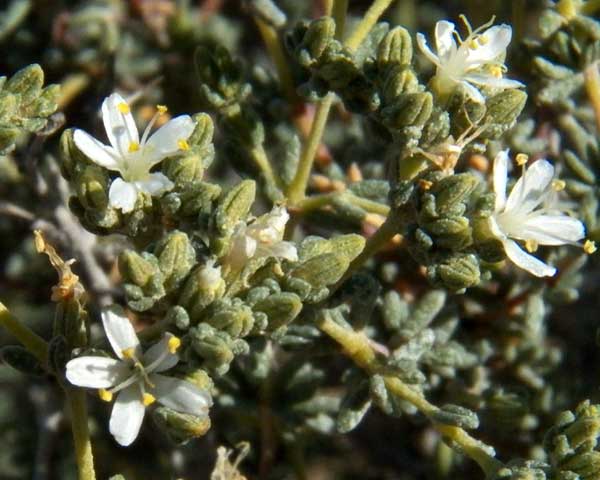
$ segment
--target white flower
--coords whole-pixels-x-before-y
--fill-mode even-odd
[[[499,153],[494,160],[493,179],[493,188],[496,196],[494,213],[490,218],[491,231],[502,243],[507,256],[513,263],[538,277],[553,276],[556,272],[555,268],[544,263],[521,248],[513,239],[524,241],[529,250],[534,251],[538,245],[554,245],[573,244],[584,237],[585,229],[583,223],[557,210],[554,202],[547,203],[547,199],[553,197],[557,182],[553,183],[554,167],[545,160],[535,161],[523,174],[506,198],[507,172],[509,159],[507,150]]]
[[[419,47],[429,60],[435,64],[437,68],[435,77],[432,81],[435,88],[442,95],[450,94],[457,86],[461,85],[472,99],[479,103],[484,103],[485,99],[480,92],[474,85],[485,86],[503,89],[523,87],[519,81],[502,78],[503,68],[502,61],[512,35],[512,28],[508,25],[494,26],[479,34],[486,25],[472,32],[465,19],[470,35],[464,40],[460,39],[453,23],[446,21],[438,21],[435,28],[435,45],[437,54],[430,49],[423,34],[417,33],[417,40]],[[455,35],[458,40],[458,46],[455,40]]]
[[[118,172],[122,175],[111,183],[109,194],[109,202],[112,207],[120,209],[125,213],[131,212],[134,208],[138,193],[145,192],[152,196],[158,196],[172,189],[174,185],[163,173],[150,173],[152,167],[181,150],[190,149],[187,141],[195,127],[195,122],[187,115],[179,116],[169,121],[149,137],[150,130],[159,116],[166,111],[166,107],[160,106],[140,138],[129,106],[118,93],[113,93],[102,103],[102,118],[110,145],[105,145],[81,130],[75,130],[73,137],[77,147],[95,163],[109,170]]]
[[[252,258],[271,257],[297,261],[298,257],[294,243],[283,240],[286,224],[290,216],[284,207],[273,207],[271,212],[263,215],[248,225],[244,222],[239,222],[236,226],[232,238],[230,251],[224,261],[233,271],[238,271]]]
[[[168,333],[161,340],[143,353],[138,339],[131,324],[120,307],[114,306],[102,312],[103,326],[109,341],[118,359],[98,356],[84,356],[68,361],[66,368],[66,377],[72,384],[82,387],[99,389],[100,398],[106,401],[112,401],[113,394],[117,394],[109,424],[110,431],[118,443],[124,446],[131,444],[138,435],[145,413],[145,407],[157,401],[166,407],[182,412],[202,416],[206,415],[212,403],[209,393],[186,381],[158,374],[173,367],[180,360],[175,353],[180,344],[180,339]]]

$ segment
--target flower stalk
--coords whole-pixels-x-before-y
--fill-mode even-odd
[[[78,480],[95,480],[96,478],[93,461],[93,457],[88,425],[88,418],[86,396],[83,390],[66,387],[64,388],[71,415],[71,424],[75,448],[75,452],[78,469]]]

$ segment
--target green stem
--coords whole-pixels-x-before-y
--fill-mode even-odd
[[[39,360],[42,365],[46,365],[48,357],[48,345],[46,341],[30,329],[21,323],[14,317],[10,313],[3,303],[0,302],[0,325],[12,334],[25,348]]]
[[[306,214],[323,207],[331,204],[336,199],[342,199],[354,205],[363,209],[368,212],[385,216],[387,216],[390,210],[389,206],[378,202],[360,197],[347,192],[332,192],[334,193],[321,194],[308,197],[299,202],[297,206],[300,210],[302,214]]]
[[[267,182],[281,189],[283,184],[281,180],[278,176],[274,171],[269,160],[262,144],[260,144],[251,150],[251,154],[256,164],[262,172]]]
[[[465,454],[477,462],[488,477],[504,465],[490,454],[485,444],[471,436],[460,427],[437,423],[432,416],[439,411],[438,407],[430,403],[421,392],[392,375],[386,374],[384,366],[379,362],[368,338],[363,334],[342,326],[335,322],[327,315],[323,315],[318,322],[318,327],[325,333],[342,346],[345,354],[349,357],[361,368],[371,374],[382,374],[386,385],[387,389],[398,397],[412,404],[422,413],[432,421],[433,425],[441,435],[460,446]]]
[[[348,39],[344,43],[347,48],[352,51],[358,47],[384,12],[391,4],[395,0],[375,0],[359,24],[352,33]]]
[[[95,480],[96,477],[94,469],[91,443],[89,434],[87,408],[85,393],[83,390],[66,387],[65,391],[71,415],[71,423],[75,448],[75,452],[78,469],[78,480]]]
[[[317,107],[309,135],[304,145],[299,161],[298,167],[294,178],[288,188],[287,194],[288,200],[291,205],[295,205],[304,198],[306,189],[314,161],[316,153],[320,144],[332,104],[334,97],[333,93],[328,93],[321,101]]]
[[[291,72],[286,57],[276,30],[273,27],[256,16],[255,21],[270,56],[275,66],[280,84],[285,95],[291,105],[299,104],[299,98],[296,92]]]
[[[333,5],[331,15],[334,19],[336,28],[335,31],[335,38],[338,40],[342,40],[345,32],[346,15],[348,4],[348,0],[336,0]]]

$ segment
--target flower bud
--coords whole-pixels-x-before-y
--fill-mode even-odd
[[[170,440],[177,444],[183,444],[195,438],[201,437],[207,433],[211,426],[211,422],[209,416],[197,416],[185,413],[181,413],[166,407],[159,407],[153,411],[153,418],[158,427],[168,436]]]
[[[163,285],[167,293],[171,292],[177,289],[196,263],[196,253],[188,237],[185,233],[178,231],[173,231],[161,240],[155,248],[154,253],[158,260],[159,267],[164,277]]]
[[[274,294],[258,302],[254,305],[253,310],[266,314],[268,318],[268,327],[269,331],[273,331],[292,322],[302,310],[302,303],[299,297],[293,293],[282,292]]]
[[[200,320],[202,313],[207,306],[224,295],[226,286],[225,282],[221,276],[221,267],[214,267],[212,261],[206,264],[195,268],[186,281],[178,303],[183,306],[187,311],[192,322],[195,323]]]
[[[410,34],[404,27],[395,27],[386,34],[379,44],[377,52],[377,60],[378,66],[382,69],[391,64],[397,64],[403,66],[408,66],[412,62],[413,48]]]

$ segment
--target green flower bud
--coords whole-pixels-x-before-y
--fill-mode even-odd
[[[382,69],[391,64],[398,64],[404,66],[410,65],[412,61],[413,47],[410,33],[402,27],[395,27],[387,33],[378,46],[377,55],[377,60],[378,66]]]
[[[311,22],[297,51],[301,62],[304,66],[308,66],[319,58],[323,53],[334,37],[336,28],[335,21],[330,17],[323,17]]]
[[[217,229],[221,234],[226,235],[230,234],[236,224],[240,221],[245,220],[249,213],[255,199],[256,191],[256,183],[251,180],[244,180],[235,186],[226,193],[219,203],[214,214],[214,221]]]
[[[166,291],[168,293],[177,289],[196,263],[196,253],[188,237],[185,233],[178,231],[173,231],[158,243],[155,249],[154,253],[158,260],[158,264],[164,278],[163,284]]]
[[[480,274],[479,265],[476,257],[471,254],[454,254],[438,264],[428,268],[428,275],[434,283],[440,282],[448,288],[454,291],[459,291],[477,285],[480,280]]]
[[[507,128],[513,125],[522,111],[525,105],[527,99],[527,95],[524,91],[516,89],[507,89],[491,97],[486,100],[486,113],[484,117],[483,124],[488,124],[492,125],[499,124]]]
[[[418,79],[413,71],[409,68],[398,66],[393,66],[391,70],[386,75],[382,90],[383,99],[385,105],[391,104],[404,94],[413,93],[418,90],[419,84]]]
[[[85,347],[88,342],[88,333],[87,328],[88,314],[81,304],[80,301],[74,298],[70,298],[65,301],[59,302],[56,305],[55,315],[53,329],[54,336],[60,335],[64,336],[70,348],[78,348]]]
[[[252,330],[254,322],[252,311],[248,306],[242,304],[232,305],[221,304],[219,305],[214,305],[207,314],[205,319],[206,323],[212,326],[217,330],[227,332],[233,338],[244,337]]]
[[[294,269],[290,274],[294,278],[306,281],[315,288],[319,288],[333,284],[339,280],[348,268],[349,262],[344,256],[333,253],[327,253],[315,256]]]
[[[430,92],[421,92],[419,93],[408,93],[401,96],[391,105],[383,108],[381,112],[385,124],[392,129],[400,129],[415,126],[420,127],[427,121],[433,110],[433,98]]]
[[[182,330],[186,330],[190,325],[190,319],[188,314],[186,310],[182,307],[178,305],[175,305],[168,310],[165,317],[165,321],[169,324],[175,325],[178,329]]]
[[[193,351],[204,360],[207,368],[212,369],[221,374],[225,373],[229,369],[229,365],[234,358],[233,346],[230,337],[223,331],[219,336],[213,327],[205,324],[201,324],[196,327],[189,330],[189,337]]]
[[[430,191],[435,197],[435,211],[441,216],[445,216],[458,213],[460,215],[464,210],[464,204],[468,201],[471,194],[477,186],[480,181],[475,176],[469,173],[463,173],[444,177],[439,181],[434,183]]]
[[[168,436],[170,440],[177,444],[183,444],[195,438],[201,437],[207,433],[211,426],[211,422],[209,416],[197,416],[185,413],[181,413],[166,407],[159,407],[153,411],[153,418],[158,427]]]
[[[156,257],[150,254],[145,252],[140,255],[136,252],[131,250],[126,250],[120,254],[118,262],[120,271],[124,281],[129,306],[133,309],[139,311],[145,311],[149,309],[159,300],[165,295],[164,283],[164,277],[161,271]]]
[[[105,210],[108,205],[108,188],[109,178],[106,170],[94,165],[86,165],[80,175],[77,175],[75,182],[75,189],[79,200],[83,206],[87,209]]]
[[[298,315],[302,309],[302,303],[299,297],[293,293],[283,292],[281,293],[273,294],[266,298],[258,302],[254,305],[253,310],[266,314],[268,318],[268,327],[271,332],[292,322]]]
[[[199,321],[204,310],[209,304],[222,297],[225,292],[226,285],[221,276],[221,267],[215,267],[210,262],[205,265],[199,266],[195,268],[186,281],[178,303],[186,309],[193,323]]]

